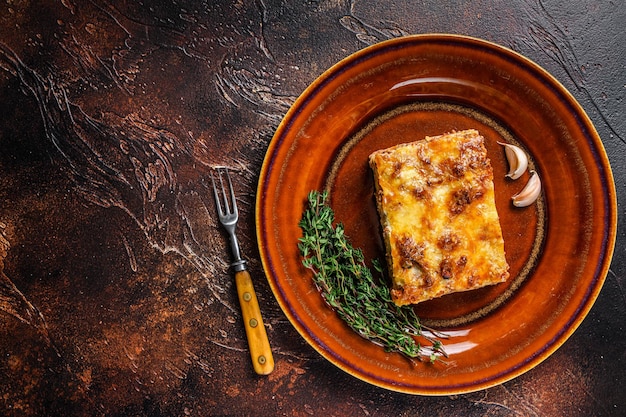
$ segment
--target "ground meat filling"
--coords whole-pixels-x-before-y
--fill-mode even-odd
[[[398,252],[401,258],[400,264],[403,268],[407,269],[419,264],[423,256],[424,248],[423,244],[418,244],[414,241],[412,237],[408,236],[404,236],[396,242]]]

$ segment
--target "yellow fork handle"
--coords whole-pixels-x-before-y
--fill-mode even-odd
[[[236,272],[235,277],[238,296],[240,304],[251,357],[255,372],[260,375],[268,375],[274,370],[274,361],[266,331],[262,318],[256,294],[253,285],[250,274],[247,270]]]

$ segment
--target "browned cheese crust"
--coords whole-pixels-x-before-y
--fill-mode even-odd
[[[399,145],[372,153],[369,160],[374,173],[377,205],[381,221],[389,271],[392,283],[392,298],[397,305],[414,304],[451,293],[470,290],[507,281],[509,268],[505,256],[503,239],[494,197],[493,172],[482,137],[476,130],[466,130]]]

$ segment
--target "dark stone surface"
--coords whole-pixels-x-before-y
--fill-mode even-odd
[[[456,2],[393,0],[251,1],[9,1],[0,5],[0,335],[0,414],[10,416],[310,415],[583,416],[621,416],[626,414],[626,296],[626,253],[622,202],[626,196],[626,70],[625,8],[618,2],[525,0]],[[517,50],[546,68],[576,97],[596,125],[612,163],[618,195],[620,219],[614,262],[595,307],[570,340],[544,363],[515,380],[478,393],[440,398],[418,397],[390,392],[365,384],[326,362],[303,341],[283,315],[263,277],[255,246],[254,203],[256,182],[266,147],[285,112],[307,85],[335,62],[372,43],[409,33],[444,32],[477,36]],[[277,364],[274,374],[260,378],[252,372],[228,263],[225,238],[215,221],[207,180],[211,164],[236,167],[241,210],[240,239],[251,266]]]

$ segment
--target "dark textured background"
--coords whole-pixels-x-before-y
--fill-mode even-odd
[[[323,0],[144,1],[8,0],[0,5],[0,415],[13,416],[353,415],[358,416],[626,416],[626,258],[622,201],[626,196],[626,31],[626,9],[621,1],[574,1],[504,0],[497,1]],[[480,392],[452,397],[430,398],[393,393],[362,383],[326,362],[303,341],[283,315],[262,275],[254,233],[254,193],[264,152],[283,115],[305,87],[333,63],[368,45],[400,35],[429,32],[466,34],[494,41],[524,54],[551,72],[579,101],[596,125],[611,160],[620,203],[618,239],[612,268],[595,307],[570,340],[543,364],[511,382]],[[213,219],[213,201],[207,191],[208,166],[225,163],[236,169],[241,210],[240,239],[251,266],[278,366],[268,378],[253,375],[232,283],[224,237]]]

